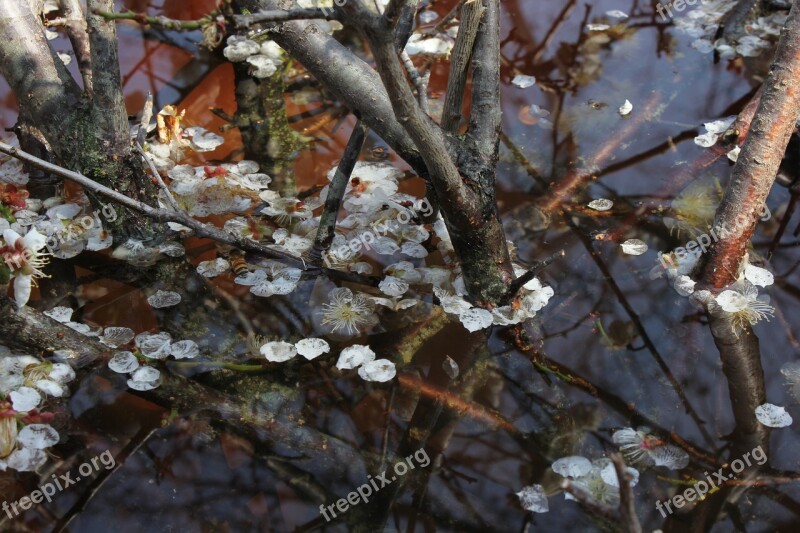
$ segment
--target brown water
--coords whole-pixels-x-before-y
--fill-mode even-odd
[[[554,492],[557,484],[548,464],[566,454],[597,458],[613,451],[612,431],[647,422],[692,444],[700,454],[726,461],[726,435],[734,429],[727,384],[705,318],[663,281],[648,278],[658,250],[668,250],[688,240],[669,233],[658,211],[691,180],[713,177],[725,182],[732,167],[724,156],[705,168],[689,168],[706,152],[691,141],[703,122],[736,113],[752,92],[758,62],[718,63],[690,48],[691,38],[657,21],[648,2],[616,0],[576,3],[503,0],[503,130],[546,181],[556,180],[570,168],[592,160],[611,142],[620,142],[599,165],[598,179],[580,186],[567,218],[555,218],[546,230],[535,224],[529,206],[545,192],[506,147],[501,149],[499,196],[508,232],[524,262],[534,262],[562,249],[567,253],[540,276],[556,293],[532,325],[542,365],[561,365],[560,375],[542,372],[498,330],[487,341],[452,322],[426,341],[393,383],[369,385],[355,377],[338,377],[320,365],[261,376],[272,385],[259,392],[240,391],[300,436],[286,439],[267,426],[257,442],[248,442],[198,412],[172,413],[132,394],[105,370],[83,377],[59,429],[70,438],[56,450],[60,473],[109,448],[119,464],[106,478],[69,487],[50,503],[3,525],[10,531],[50,531],[70,517],[73,531],[269,531],[348,530],[320,518],[319,504],[331,505],[395,462],[394,451],[413,442],[406,432],[444,404],[425,447],[437,469],[417,469],[381,492],[379,500],[359,504],[350,511],[366,518],[385,515],[389,531],[598,531],[605,526],[558,493],[549,498],[550,512],[534,515],[523,510],[514,493],[535,482]],[[119,30],[128,112],[137,113],[148,90],[156,94],[156,107],[178,102],[197,123],[214,130],[223,123],[207,111],[209,106],[234,112],[232,71],[195,50],[198,34],[148,32],[124,23]],[[137,332],[165,327],[193,331],[201,348],[245,353],[240,326],[215,293],[195,286],[197,296],[172,313],[156,313],[146,304],[143,290],[159,280],[118,280],[107,274],[114,264],[96,254],[80,261],[75,295],[86,323],[132,327]],[[778,369],[800,355],[797,339],[798,251],[793,220],[769,263],[777,281],[769,290],[777,317],[754,328],[760,340],[769,401],[800,415]],[[800,509],[797,483],[749,490],[713,530],[795,531]],[[308,333],[314,280],[306,281],[294,298],[261,300],[227,280],[218,282],[260,334]],[[682,512],[665,521],[654,507],[681,478],[674,470],[644,470],[635,491],[637,513],[645,529],[689,530],[689,518]],[[351,119],[333,133],[333,122],[315,134],[321,141],[297,158],[296,173],[302,187],[319,183],[347,140]],[[585,46],[584,24],[612,8],[631,14],[626,28],[597,50]],[[384,315],[382,332],[357,341],[392,354],[423,333]],[[798,468],[797,426],[773,431],[768,464],[783,471]],[[789,197],[788,189],[776,185],[767,203],[775,217],[758,226],[754,250],[766,256]],[[202,2],[165,2],[163,8],[130,1],[129,8],[189,19],[203,14]],[[18,498],[36,488],[33,476],[0,473],[3,499]],[[448,390],[441,366],[447,354],[471,377]],[[580,207],[602,196],[623,207],[610,217],[588,213]],[[525,106],[549,109],[555,130],[526,124]],[[14,101],[4,84],[0,88],[0,127],[14,123]],[[651,251],[637,257],[620,253],[619,242],[636,237],[648,243]],[[197,242],[186,246],[194,263],[214,256],[207,245]],[[536,75],[537,85],[525,90],[509,84],[517,73]],[[442,92],[446,81],[446,64],[435,67],[431,91]],[[628,98],[634,105],[633,115],[622,121],[616,110]],[[581,69],[581,84],[565,84],[568,70]],[[235,130],[226,134],[228,150],[240,142]],[[453,2],[436,3],[435,10],[443,16]],[[646,110],[657,110],[649,120],[634,122]],[[327,447],[318,448],[318,433],[328,436]],[[695,457],[687,473],[700,475]],[[219,160],[228,154],[219,150],[208,157]],[[208,376],[197,377],[206,383],[221,385]]]

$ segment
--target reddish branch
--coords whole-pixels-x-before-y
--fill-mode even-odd
[[[739,267],[777,173],[800,112],[800,0],[795,0],[780,39],[770,72],[764,84],[764,91],[748,134],[733,170],[733,174],[716,215],[714,225],[717,235],[722,227],[734,227],[737,219],[743,222],[744,231],[722,237],[711,246],[707,261],[702,270],[702,285],[718,290],[736,281]]]
[[[552,185],[547,194],[537,201],[537,205],[544,213],[551,215],[562,205],[571,203],[573,196],[585,188],[588,183],[596,178],[599,167],[608,162],[623,143],[627,141],[650,117],[659,101],[659,93],[654,93],[640,111],[634,111],[632,117],[625,119],[627,123],[618,133],[614,135],[581,167],[571,170],[562,178]]]

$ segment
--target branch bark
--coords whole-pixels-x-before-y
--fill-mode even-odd
[[[764,84],[764,90],[753,120],[715,218],[713,229],[720,237],[710,248],[705,265],[701,267],[701,285],[714,290],[719,290],[735,281],[738,276],[738,270],[775,178],[790,138],[800,114],[800,0],[795,0],[785,25],[781,32],[781,36],[770,72]],[[722,236],[721,228],[744,227],[743,231]]]
[[[461,6],[461,22],[454,47],[452,52],[448,83],[445,97],[441,125],[446,132],[453,134],[457,133],[460,122],[469,63],[471,57],[484,8],[481,0],[469,0]]]
[[[499,130],[495,131],[496,141],[493,161],[485,161],[486,165],[478,181],[464,179],[448,152],[444,132],[425,115],[417,103],[405,77],[392,37],[394,22],[381,17],[371,17],[365,12],[360,12],[359,20],[371,46],[378,70],[389,95],[395,115],[415,144],[423,160],[455,250],[461,263],[466,286],[470,295],[481,305],[494,306],[504,297],[514,276],[502,226],[498,217],[494,194],[494,176]],[[499,106],[496,112],[499,118]]]

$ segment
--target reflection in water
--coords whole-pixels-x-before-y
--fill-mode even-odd
[[[744,474],[720,498],[691,502],[665,520],[656,506],[721,466],[742,445],[725,441],[735,426],[719,355],[703,316],[663,281],[649,278],[658,253],[678,246],[709,217],[708,204],[731,171],[727,157],[692,143],[703,122],[738,113],[750,99],[755,60],[717,61],[691,47],[694,39],[663,22],[649,3],[625,0],[548,2],[503,1],[502,57],[503,138],[498,191],[504,225],[521,262],[532,264],[563,249],[567,256],[538,275],[556,291],[548,307],[522,326],[472,334],[427,300],[404,313],[378,305],[375,330],[350,339],[399,364],[397,379],[378,384],[338,370],[331,357],[270,367],[249,364],[256,344],[310,337],[332,317],[321,305],[336,285],[323,279],[302,279],[292,295],[258,298],[229,275],[207,279],[180,258],[137,269],[93,251],[55,264],[69,271],[73,285],[61,302],[50,301],[48,280],[41,282],[42,299],[79,309],[75,322],[170,333],[175,340],[193,339],[213,361],[169,360],[168,371],[185,378],[144,399],[127,392],[126,379],[102,369],[88,374],[53,423],[63,438],[52,473],[63,473],[108,448],[118,466],[3,525],[10,530],[50,530],[67,526],[78,531],[202,530],[207,531],[445,531],[608,530],[609,520],[563,497],[562,479],[550,464],[569,455],[586,458],[590,470],[572,476],[589,490],[609,490],[605,458],[619,446],[619,430],[646,435],[635,442],[650,457],[673,447],[688,456],[689,466],[678,472],[655,460],[639,465],[634,508],[645,529],[688,530],[695,523],[718,523],[719,530],[779,529],[796,522],[799,511],[793,473],[775,471],[770,481],[750,490]],[[120,33],[128,110],[137,112],[150,90],[159,105],[177,101],[205,129],[224,132],[226,147],[207,155],[210,162],[225,161],[244,138],[225,121],[236,113],[233,69],[195,54],[186,35],[127,26]],[[777,404],[796,407],[779,371],[799,351],[791,307],[797,296],[796,244],[790,236],[773,245],[790,194],[777,186],[768,201],[775,218],[758,226],[752,256],[772,254],[774,320],[757,325],[768,398]],[[292,144],[297,189],[327,184],[326,173],[341,155],[354,121],[312,82],[300,75],[288,85],[287,120],[303,137]],[[790,428],[773,432],[768,464],[789,468],[795,463]],[[17,501],[36,487],[36,475],[0,473],[0,495]],[[515,493],[530,485],[541,485],[550,511],[537,515],[523,510]],[[229,254],[204,240],[190,239],[183,244],[193,265]],[[410,456],[414,463],[405,474],[365,496],[357,491]],[[373,133],[361,154],[365,160],[401,163]],[[175,290],[182,298],[177,306],[154,311],[146,297],[159,289]],[[430,95],[442,96],[446,88],[447,64],[430,63]],[[620,253],[619,244],[632,237],[648,242],[649,252],[636,257]],[[183,18],[201,17],[209,6],[186,12],[167,1],[162,13]],[[613,200],[613,210],[599,211],[584,207],[597,197]],[[340,325],[364,331],[358,316],[335,317]],[[401,189],[422,196],[420,180],[405,180]],[[432,6],[440,21],[456,2],[446,1]],[[536,84],[525,88],[510,82],[518,76],[535,76]],[[129,2],[130,9],[160,11],[143,2]],[[249,232],[273,232],[245,219]],[[626,99],[634,105],[630,116],[618,113]],[[348,345],[332,335],[332,354]],[[614,8],[630,15],[624,20],[604,14]],[[159,406],[159,398],[174,400],[174,412]],[[199,402],[188,391],[211,391]],[[12,106],[6,90],[3,120]]]

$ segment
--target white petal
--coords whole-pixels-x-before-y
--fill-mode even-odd
[[[70,365],[63,363],[54,363],[50,372],[49,378],[59,383],[66,383],[74,380],[76,376],[75,372]]]
[[[131,377],[134,381],[145,382],[152,382],[156,381],[160,379],[160,371],[154,367],[148,366],[143,366],[138,369],[134,371]]]
[[[135,372],[139,367],[139,363],[136,357],[129,351],[119,351],[109,361],[108,365],[111,370],[117,373],[125,374]]]
[[[144,332],[135,337],[135,344],[141,351],[144,356],[152,358],[161,359],[166,358],[169,354],[171,342],[171,335],[165,332],[154,334]]]
[[[10,393],[10,397],[12,404],[14,410],[21,413],[26,413],[38,407],[42,400],[41,396],[35,389],[28,387],[22,387],[17,390]]]
[[[125,327],[106,327],[100,339],[101,342],[113,348],[129,343],[135,337],[135,333],[132,329]]]
[[[601,477],[604,482],[616,488],[619,488],[619,481],[616,470],[613,463],[609,462],[600,472]],[[627,471],[631,474],[632,478],[630,482],[630,486],[634,486],[638,483],[639,473],[636,469],[629,467],[625,467]]]
[[[330,346],[324,339],[316,338],[308,338],[298,341],[295,345],[298,353],[307,359],[311,360],[322,354],[330,351]]]
[[[47,240],[46,237],[39,233],[35,228],[31,228],[28,232],[23,239],[23,243],[24,247],[30,250],[38,251],[42,249],[45,245]]]
[[[747,308],[747,300],[745,296],[736,291],[730,290],[725,290],[715,297],[717,303],[723,311],[735,313],[744,309]]]
[[[601,211],[605,211],[610,210],[613,206],[613,201],[606,199],[596,199],[589,202],[588,207],[594,210]]]
[[[520,88],[527,88],[532,86],[536,83],[536,79],[534,76],[524,75],[517,75],[513,78],[512,83],[513,85]]]
[[[525,510],[538,513],[544,513],[549,511],[549,504],[542,485],[535,484],[525,487],[519,492],[515,494],[519,497],[521,505]]]
[[[298,352],[294,345],[284,341],[273,341],[265,344],[260,348],[260,353],[265,356],[268,361],[273,362],[284,362],[293,358]]]
[[[652,450],[650,456],[653,460],[656,466],[664,466],[671,469],[679,470],[685,468],[689,462],[689,456],[684,450],[672,445],[665,445]]]
[[[59,442],[59,435],[57,431],[49,425],[43,424],[31,424],[24,427],[19,433],[17,440],[23,447],[42,450],[53,446]]]
[[[9,247],[14,247],[17,240],[22,237],[15,231],[10,229],[3,230],[3,236],[4,240]]]
[[[128,379],[127,382],[128,387],[134,390],[141,391],[147,391],[152,390],[156,388],[160,385],[160,380],[148,381],[139,381],[132,379]]]
[[[625,116],[631,113],[633,107],[632,103],[628,100],[626,99],[624,103],[620,106],[619,111],[618,109],[620,115]]]
[[[69,322],[74,311],[68,307],[59,306],[43,312],[45,315],[61,323]]]
[[[170,348],[170,354],[176,359],[196,358],[199,354],[199,349],[196,343],[191,340],[182,340],[174,343],[173,342]]]
[[[379,284],[379,289],[385,294],[389,296],[396,297],[402,296],[406,292],[409,290],[409,284],[398,278],[391,276],[386,276]]]
[[[336,366],[338,370],[352,369],[370,361],[374,361],[376,355],[369,346],[363,345],[353,345],[342,350]]]
[[[487,309],[473,308],[459,314],[459,319],[464,327],[471,332],[474,332],[483,329],[492,325],[493,316]]]
[[[442,367],[446,374],[452,379],[456,379],[459,374],[460,369],[458,365],[448,354],[442,364]]]
[[[759,422],[768,427],[777,428],[786,427],[792,424],[792,418],[785,409],[784,407],[766,403],[755,408],[755,416]]]
[[[32,285],[32,276],[28,275],[17,275],[14,279],[14,291],[15,301],[18,306],[22,307],[26,305],[30,298]]]
[[[551,466],[552,470],[563,477],[577,478],[587,475],[592,469],[592,463],[587,459],[580,456],[568,456],[556,460]]]
[[[204,261],[198,264],[196,269],[199,274],[205,277],[212,278],[217,276],[225,272],[230,269],[230,265],[228,261],[222,258],[218,258],[214,260]]]
[[[151,295],[147,300],[151,307],[156,308],[161,308],[170,307],[179,304],[181,301],[181,296],[178,292],[158,290],[155,294]]]
[[[738,157],[742,149],[738,146],[736,146],[728,152],[727,153],[727,158],[733,162],[737,162],[738,161]]]
[[[48,380],[37,380],[34,385],[40,391],[45,393],[46,395],[54,397],[60,397],[64,396],[66,392],[66,388],[59,383],[55,381],[47,379]]]
[[[42,450],[27,448],[21,448],[13,452],[7,459],[7,466],[21,472],[34,471],[47,462],[47,454]]]
[[[694,287],[696,282],[686,275],[682,275],[677,278],[676,279],[673,286],[676,291],[682,296],[687,296],[691,295],[694,291]]]
[[[367,381],[385,382],[390,380],[396,376],[396,369],[394,363],[386,359],[377,359],[379,360],[369,361],[365,363],[358,369],[358,373],[361,378]]]
[[[745,278],[753,284],[763,287],[766,287],[774,283],[774,277],[772,273],[763,268],[748,264],[745,268],[744,271]]]
[[[629,239],[621,244],[622,251],[627,254],[636,256],[644,254],[648,250],[648,246],[642,241],[638,239]]]
[[[707,148],[714,145],[717,141],[719,136],[716,134],[709,132],[704,134],[696,137],[694,139],[695,144],[702,147]]]
[[[420,258],[424,258],[428,256],[428,252],[425,247],[418,243],[410,241],[407,241],[402,244],[401,248],[401,252],[405,255],[409,257]]]

